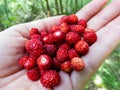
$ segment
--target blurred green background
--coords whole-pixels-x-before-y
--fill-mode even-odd
[[[4,29],[9,27],[13,25],[25,22],[30,22],[28,21],[36,20],[38,19],[47,17],[56,15],[67,14],[67,15],[72,13],[76,13],[81,8],[89,2],[92,0],[0,0],[0,31],[4,30]],[[120,90],[120,45],[119,45],[106,60],[104,63],[94,75],[87,84],[84,89],[85,90]],[[113,0],[109,0],[110,3]]]

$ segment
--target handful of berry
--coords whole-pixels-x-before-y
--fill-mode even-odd
[[[25,46],[26,51],[26,55],[20,58],[19,62],[18,62],[20,66],[25,67],[23,68],[27,69],[27,76],[30,80],[35,81],[40,79],[41,84],[45,87],[50,88],[52,88],[60,83],[60,80],[59,71],[63,71],[69,74],[74,70],[79,71],[81,71],[85,66],[85,64],[81,57],[82,56],[88,53],[89,49],[89,46],[96,42],[97,38],[97,37],[94,30],[89,28],[85,28],[87,27],[87,22],[83,19],[78,20],[78,17],[74,14],[72,14],[68,16],[64,16],[61,18],[60,25],[51,27],[51,30],[41,31],[39,32],[37,28],[32,28],[30,31],[30,39],[26,41]]]

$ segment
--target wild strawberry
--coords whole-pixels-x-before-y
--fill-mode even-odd
[[[68,50],[67,49],[59,48],[57,51],[57,56],[56,54],[57,59],[61,62],[63,62],[67,60],[68,60]]]
[[[40,35],[42,38],[48,35],[48,32],[46,30],[42,30],[41,32],[40,30]]]
[[[39,68],[39,69],[48,70],[52,67],[52,60],[48,55],[44,54],[43,55],[39,55],[41,56],[37,58],[37,64]]]
[[[73,45],[81,39],[81,38],[78,33],[74,32],[68,32],[66,35],[66,42],[70,43],[69,44]]]
[[[81,20],[78,20],[78,25],[82,25],[85,29],[87,26],[87,21],[83,19],[79,19]]]
[[[76,51],[75,49],[71,49],[67,51],[69,52],[68,53],[69,59],[72,59],[74,57],[78,57],[79,55]]]
[[[24,64],[24,68],[29,70],[30,69],[31,69],[35,66],[36,62],[33,58],[29,57]]]
[[[85,41],[81,40],[76,43],[74,49],[75,47],[75,49],[78,53],[82,54],[82,55],[87,53],[89,49],[89,46]]]
[[[43,40],[44,44],[53,44],[54,42],[54,38],[52,34],[50,34],[48,35],[44,37],[43,36]]]
[[[57,71],[60,71],[61,65],[61,64],[57,58],[53,58],[53,69]]]
[[[71,59],[71,66],[74,70],[79,71],[83,69],[85,65],[84,61],[80,58],[79,57],[75,57]]]
[[[81,25],[71,25],[70,27],[71,31],[78,33],[80,34],[78,35],[82,35],[84,32],[84,27]]]
[[[58,31],[53,32],[53,39],[55,42],[56,43],[60,43],[64,41],[65,37],[65,35],[62,31],[58,30]]]
[[[67,43],[63,43],[63,44],[59,46],[59,48],[66,49],[66,50],[70,49],[70,45]]]
[[[41,41],[38,39],[31,39],[26,41],[25,46],[26,50],[29,52],[33,50],[37,50],[41,48],[41,46],[43,46]]]
[[[61,29],[60,28],[59,26],[52,26],[51,30],[48,32],[52,33]]]
[[[91,31],[86,31],[83,35],[83,40],[84,40],[90,45],[91,45],[96,42],[97,38],[97,34],[96,36],[95,32]]]
[[[57,47],[57,46],[53,44],[49,45],[51,44],[45,44],[45,48],[48,55],[52,57],[56,55]]]
[[[18,64],[23,67],[24,67],[25,62],[27,61],[29,57],[27,56],[29,55],[25,55],[19,59]]]
[[[66,33],[70,30],[68,25],[66,24],[68,23],[63,22],[65,23],[61,23],[60,28],[60,30],[64,33]]]
[[[38,28],[32,28],[30,31],[30,36],[35,35],[33,34],[38,34],[39,33]]]
[[[42,38],[39,34],[35,34],[33,35],[32,35],[30,39],[37,39],[41,40]]]
[[[72,71],[71,62],[72,61],[65,61],[65,62],[61,64],[61,70],[65,72],[70,73]]]
[[[30,80],[35,81],[39,80],[41,75],[40,74],[39,69],[35,67],[36,68],[33,68],[27,71],[27,76]]]
[[[50,71],[46,71],[41,77],[40,81],[43,86],[47,88],[52,88],[56,86],[60,83],[60,77],[58,73],[59,72],[57,72],[54,70],[48,70]]]
[[[78,22],[78,17],[74,14],[72,14],[68,16],[69,22],[69,24],[77,24]]]
[[[63,23],[69,23],[69,17],[68,16],[64,16],[62,17],[60,22]]]

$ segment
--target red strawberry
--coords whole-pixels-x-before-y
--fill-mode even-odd
[[[64,33],[66,33],[70,30],[68,25],[66,24],[68,23],[61,23],[60,28],[60,30]]]
[[[48,35],[48,32],[46,30],[42,30],[41,32],[40,30],[40,34],[42,38]]]
[[[70,73],[72,71],[71,62],[72,61],[65,61],[65,62],[61,64],[61,70],[65,72]]]
[[[53,58],[53,69],[57,71],[60,71],[61,64],[57,58]]]
[[[38,68],[34,68],[27,71],[27,76],[30,80],[35,81],[39,80],[40,78],[40,73]]]
[[[59,26],[52,26],[51,30],[48,32],[52,33],[61,29],[60,28]]]
[[[81,25],[71,25],[70,27],[71,31],[78,33],[80,34],[78,35],[82,35],[84,32],[84,27]]]
[[[81,38],[78,33],[74,32],[68,32],[66,35],[66,42],[70,43],[69,44],[73,45],[81,39]]]
[[[52,88],[56,86],[60,83],[60,77],[58,73],[59,72],[57,72],[54,70],[48,70],[50,71],[46,71],[41,77],[40,81],[43,86],[47,88]]]
[[[78,20],[78,25],[82,25],[85,29],[87,26],[87,21],[83,19],[79,19],[81,20]]]
[[[68,50],[63,48],[59,48],[57,51],[57,56],[56,54],[57,59],[61,62],[63,62],[67,60],[68,60]]]
[[[71,49],[67,51],[69,52],[68,53],[69,59],[72,59],[74,57],[78,57],[79,55],[76,51],[75,49]]]
[[[96,42],[97,38],[97,34],[96,36],[95,32],[91,31],[86,31],[83,35],[83,40],[84,40],[90,45],[91,45]]]
[[[35,35],[33,34],[38,34],[39,33],[38,28],[32,28],[30,31],[30,36]]]
[[[29,70],[30,69],[31,69],[35,66],[36,62],[33,58],[29,57],[28,59],[24,64],[24,68]]]
[[[74,70],[79,71],[83,69],[85,65],[84,61],[80,58],[79,57],[75,57],[71,59],[71,68],[72,66]]]
[[[88,52],[89,48],[89,46],[85,41],[81,40],[79,41],[75,44],[75,47],[74,47],[77,52],[81,54],[86,54]]]
[[[60,30],[53,32],[53,40],[56,42],[54,43],[59,43],[63,42],[65,38],[65,34]]]
[[[43,46],[41,41],[38,39],[31,39],[26,41],[25,46],[26,50],[29,52],[33,50],[37,50],[41,48],[41,46]]]
[[[39,55],[41,56],[37,58],[37,64],[39,68],[39,69],[48,70],[52,67],[52,60],[48,55],[44,54],[45,55]]]
[[[69,19],[68,16],[64,16],[62,17],[60,22],[63,23],[69,23]]]
[[[49,45],[50,44],[45,44],[45,48],[47,53],[50,57],[52,57],[56,55],[57,47],[57,46],[53,44]]]
[[[59,48],[66,49],[66,50],[70,49],[70,45],[66,43],[63,43],[63,44],[59,46]]]
[[[78,22],[78,17],[74,14],[72,14],[68,16],[69,20],[69,24],[77,24]]]
[[[52,34],[48,34],[47,36],[43,37],[43,40],[44,44],[53,44],[54,43],[54,39]]]
[[[27,61],[29,57],[27,56],[29,55],[25,55],[19,59],[18,64],[23,67],[24,67],[25,62]]]
[[[37,39],[41,40],[42,38],[39,34],[35,34],[33,35],[32,35],[30,39]]]

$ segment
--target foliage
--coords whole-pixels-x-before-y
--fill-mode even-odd
[[[51,16],[59,15],[63,14],[67,15],[72,13],[76,13],[81,8],[89,2],[92,0],[0,0],[0,30],[4,30],[4,29],[9,27],[13,25],[25,22],[29,22],[30,21],[39,19]],[[107,58],[105,62],[95,74],[90,80],[85,87],[84,90],[99,90],[97,89],[104,90],[119,90],[120,84],[120,63],[119,62],[120,58],[120,44],[119,47],[116,48],[111,55]],[[108,0],[111,1],[113,0]]]

